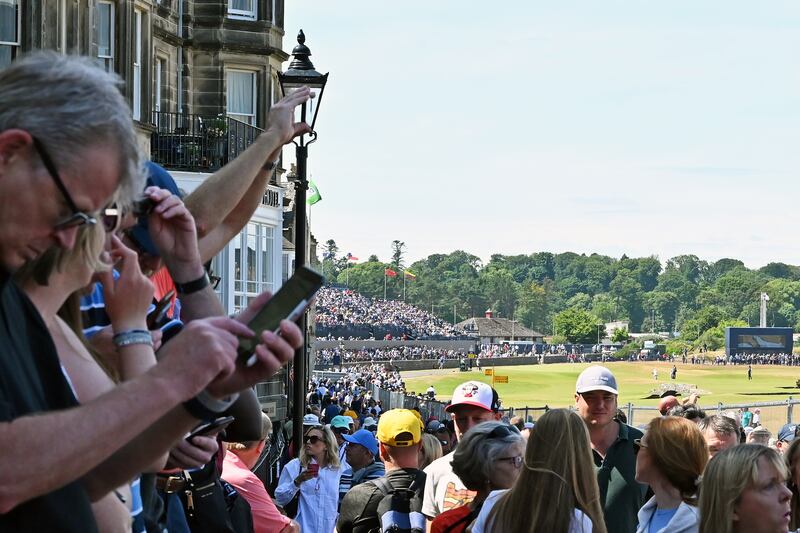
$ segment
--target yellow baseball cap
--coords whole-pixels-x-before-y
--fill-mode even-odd
[[[381,414],[378,424],[377,437],[380,442],[389,446],[398,447],[408,447],[420,442],[422,437],[423,423],[421,417],[416,411],[407,409],[392,409]]]
[[[352,410],[346,410],[343,414],[343,416],[346,416],[352,418],[353,420],[357,420],[358,418],[358,416],[356,412]]]

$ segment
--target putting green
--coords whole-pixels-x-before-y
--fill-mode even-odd
[[[747,380],[747,366],[725,366],[678,364],[677,380],[672,381],[669,375],[673,363],[635,362],[607,363],[615,375],[620,392],[619,406],[630,402],[637,406],[655,406],[659,400],[648,398],[661,383],[676,383],[694,386],[705,391],[699,403],[703,406],[715,406],[719,403],[728,404],[744,404],[757,402],[786,400],[790,396],[800,399],[800,389],[796,389],[795,382],[800,376],[800,367],[772,366],[753,366],[753,380]],[[495,367],[496,374],[508,376],[510,382],[495,384],[504,406],[511,407],[537,406],[564,407],[574,404],[574,389],[577,376],[588,364],[564,364]],[[448,400],[455,386],[464,381],[474,379],[490,383],[492,378],[476,371],[463,372],[453,369],[403,372],[407,390],[423,393],[432,383],[437,391],[437,399]],[[658,371],[658,381],[654,380],[651,372],[655,367]]]

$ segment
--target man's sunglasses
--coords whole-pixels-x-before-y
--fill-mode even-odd
[[[333,432],[341,435],[342,434],[350,434],[350,430],[347,428],[343,428],[335,427],[337,428],[332,428]]]
[[[323,441],[324,440],[320,437],[316,435],[310,435],[312,436],[308,436],[304,437],[304,444],[316,444]]]
[[[59,230],[63,230],[88,225],[95,225],[97,222],[97,218],[91,214],[79,210],[68,191],[53,162],[42,144],[37,138],[33,137],[33,144],[42,162],[73,213],[55,224],[54,229]]]
[[[113,233],[120,227],[122,219],[122,211],[116,202],[114,202],[103,210],[101,218],[104,230],[108,233]]]

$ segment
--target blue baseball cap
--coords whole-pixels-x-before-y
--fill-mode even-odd
[[[351,435],[342,435],[342,437],[345,441],[363,446],[374,455],[378,453],[378,442],[375,436],[369,431],[365,429],[360,429]]]
[[[155,186],[167,190],[176,195],[181,196],[181,193],[176,183],[170,173],[161,166],[149,160],[145,165],[147,174],[146,187]],[[143,251],[149,255],[158,258],[160,254],[152,241],[150,237],[147,216],[143,216],[138,219],[137,223],[130,231],[133,238]]]
[[[793,424],[789,423],[782,426],[778,433],[778,441],[791,442],[795,439],[797,427],[797,424]]]

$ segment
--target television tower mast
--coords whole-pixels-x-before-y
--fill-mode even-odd
[[[762,292],[760,296],[760,324],[759,324],[761,328],[767,327],[767,303],[769,300],[769,296],[765,293]]]

